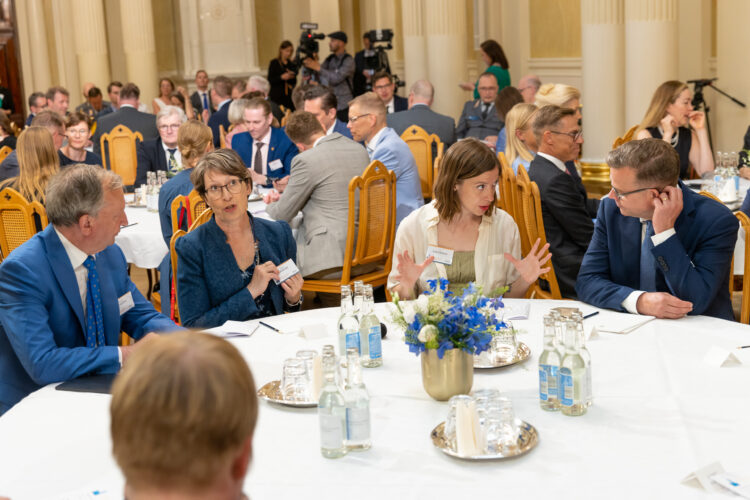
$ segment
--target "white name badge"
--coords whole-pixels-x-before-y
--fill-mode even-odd
[[[451,265],[453,257],[454,251],[450,249],[430,245],[427,249],[426,257],[434,256],[434,262],[440,263],[444,265]]]
[[[122,315],[134,307],[134,303],[131,292],[127,292],[127,293],[120,297],[119,296],[118,302],[119,310],[119,314]]]
[[[268,167],[270,171],[275,171],[280,169],[283,168],[283,165],[279,158],[268,163]]]
[[[277,285],[285,281],[291,277],[299,273],[300,271],[292,260],[288,258],[288,260],[284,262],[278,266],[280,280],[273,280]]]

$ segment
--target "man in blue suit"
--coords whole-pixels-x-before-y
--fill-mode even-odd
[[[47,384],[64,381],[88,374],[114,373],[142,343],[117,348],[120,332],[124,331],[137,340],[147,336],[150,332],[177,330],[176,324],[156,311],[131,282],[127,273],[127,264],[121,250],[113,244],[120,227],[127,224],[121,178],[115,174],[92,165],[75,165],[60,171],[49,183],[46,193],[46,207],[50,225],[11,253],[0,267],[0,415],[30,393]]]
[[[680,171],[678,154],[670,144],[658,139],[643,139],[629,142],[608,154],[607,162],[611,169],[612,191],[600,205],[593,238],[582,262],[576,285],[578,298],[595,306],[664,318],[679,318],[687,314],[712,316],[729,320],[734,319],[728,288],[730,266],[738,231],[738,221],[724,205],[695,193],[678,181]]]
[[[288,182],[292,159],[299,151],[282,129],[271,127],[273,117],[269,102],[261,97],[249,99],[243,111],[244,124],[247,132],[237,133],[233,135],[229,146],[239,154],[251,174],[253,184],[269,187],[273,184],[282,191]]]
[[[231,80],[225,76],[221,75],[214,78],[213,86],[210,92],[212,106],[217,110],[211,114],[207,124],[211,128],[214,139],[214,147],[217,148],[221,147],[221,140],[220,125],[222,125],[227,132],[230,125],[228,114],[229,107],[232,101],[231,96],[233,84]]]
[[[407,144],[390,128],[386,126],[386,109],[381,99],[374,92],[368,92],[352,100],[349,104],[349,121],[348,126],[352,133],[353,139],[359,142],[364,141],[371,160],[378,160],[389,170],[394,171],[396,175],[396,225],[410,213],[424,204],[421,188],[419,173],[412,153]]]
[[[304,93],[303,97],[304,107],[303,111],[313,113],[326,132],[326,136],[336,132],[350,139],[353,137],[346,124],[337,119],[337,108],[338,102],[336,97],[330,87],[318,85],[312,87]]]

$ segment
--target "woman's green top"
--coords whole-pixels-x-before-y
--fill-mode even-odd
[[[504,88],[511,85],[510,75],[508,70],[503,68],[498,65],[494,64],[488,67],[486,71],[491,73],[495,76],[498,83],[498,92]],[[474,99],[479,99],[478,86],[478,79],[475,84],[474,93]]]
[[[446,267],[446,276],[449,282],[448,289],[456,295],[461,295],[468,283],[476,281],[474,257],[475,251],[454,251],[452,264]]]

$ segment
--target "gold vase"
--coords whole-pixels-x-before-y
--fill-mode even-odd
[[[473,356],[460,349],[446,350],[442,359],[438,359],[437,349],[429,349],[421,353],[422,377],[424,389],[433,398],[439,401],[445,401],[458,394],[468,394],[471,390],[473,382]]]

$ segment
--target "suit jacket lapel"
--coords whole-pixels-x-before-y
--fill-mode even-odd
[[[46,250],[46,254],[49,264],[62,291],[72,309],[79,321],[79,325],[82,332],[86,331],[83,307],[75,274],[67,254],[59,238],[53,228],[51,223],[42,233],[41,238],[44,243]]]

